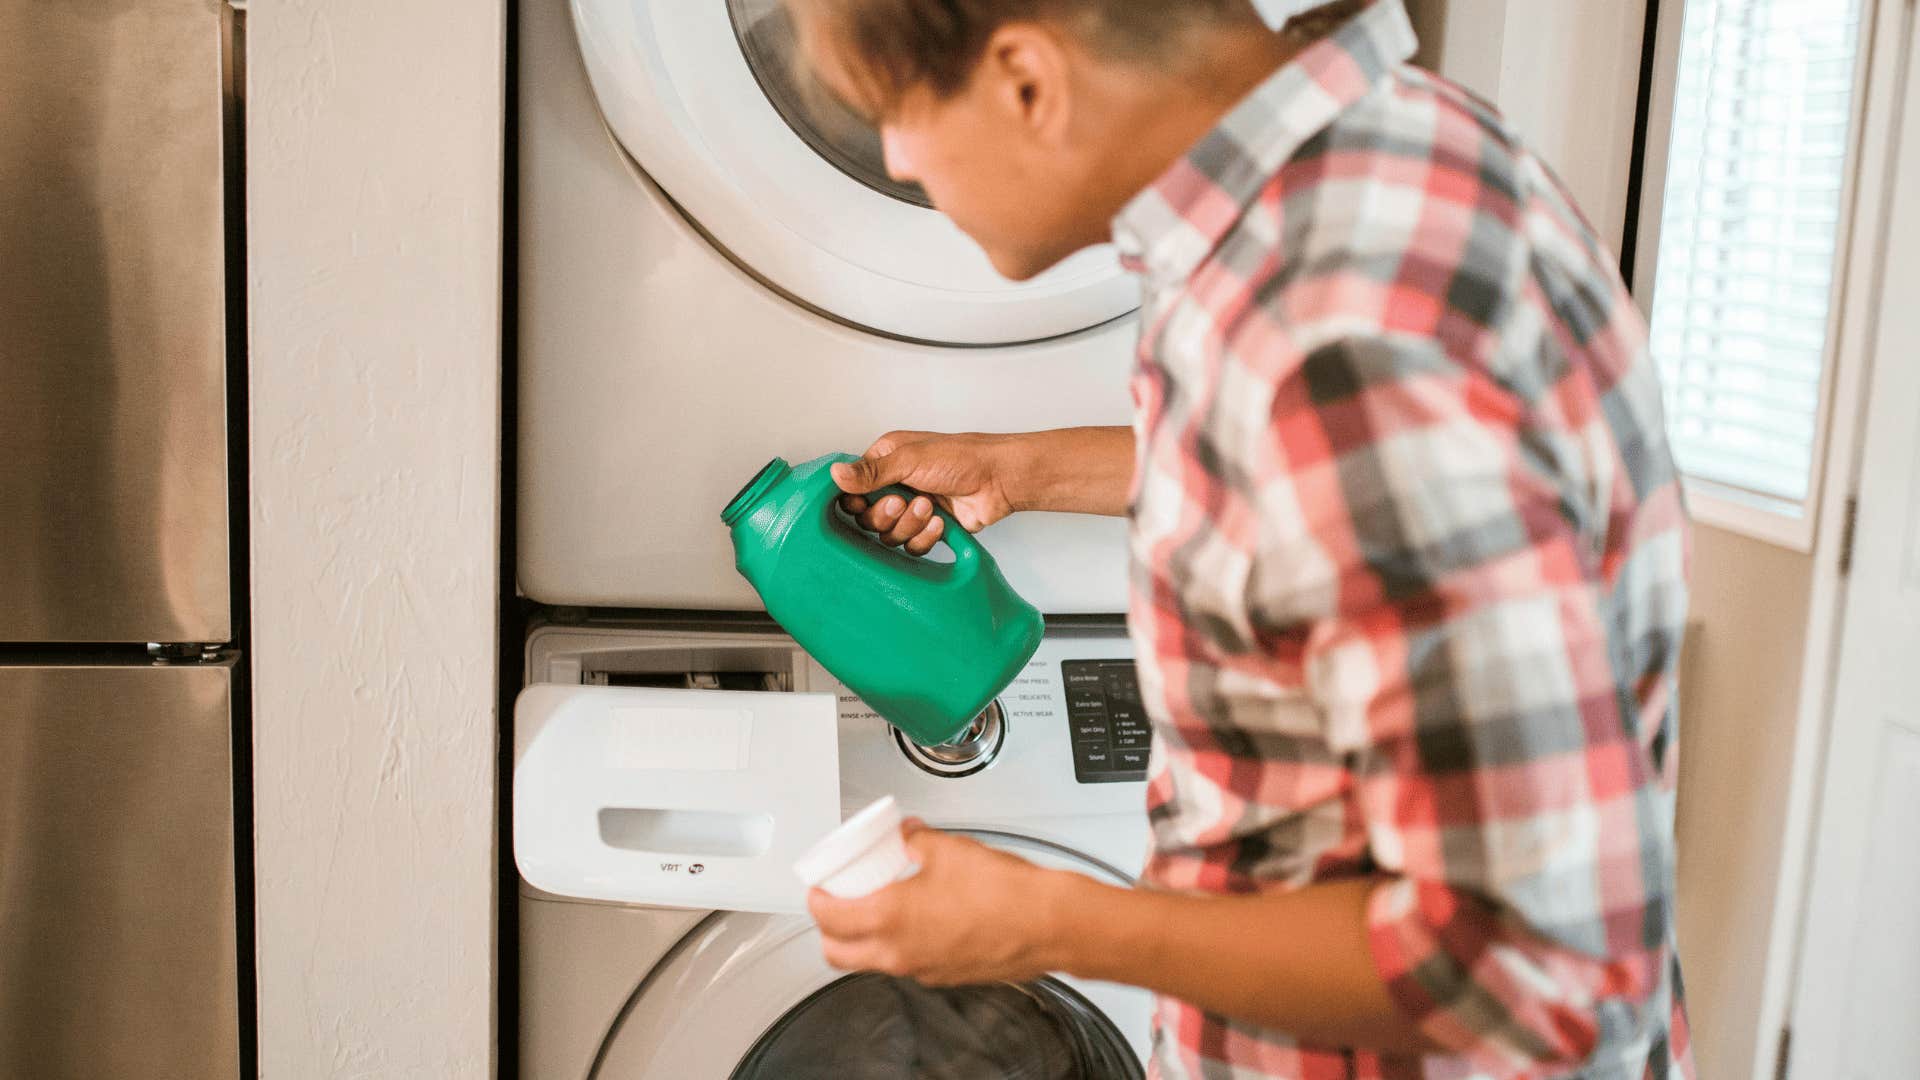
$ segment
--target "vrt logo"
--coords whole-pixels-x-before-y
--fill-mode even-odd
[[[687,868],[687,872],[692,875],[698,875],[703,873],[706,868],[702,863],[694,863]]]

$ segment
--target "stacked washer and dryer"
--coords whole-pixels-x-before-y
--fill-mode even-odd
[[[717,512],[769,457],[858,450],[887,428],[1008,431],[1126,423],[1137,288],[1107,248],[1087,251],[1030,283],[1010,283],[911,186],[887,177],[873,130],[799,84],[792,28],[776,0],[525,0],[519,5],[520,259],[519,589],[552,612],[527,639],[527,686],[515,708],[515,855],[520,868],[520,1068],[532,1080],[862,1077],[1123,1077],[1142,1073],[1150,1000],[1140,990],[1068,980],[945,991],[827,968],[790,863],[807,844],[877,795],[894,794],[908,812],[1043,863],[1125,883],[1146,850],[1143,783],[1149,742],[1124,629],[1126,537],[1120,520],[1023,513],[983,535],[1013,585],[1049,616],[1050,633],[1023,676],[955,744],[927,749],[901,738],[773,626],[736,570]]]
[[[1142,790],[1149,739],[1124,630],[1126,555],[1123,522],[1030,512],[983,535],[1011,582],[1049,617],[1049,634],[1021,679],[956,743],[929,749],[906,742],[777,630],[736,571],[718,510],[768,459],[860,450],[887,428],[1009,431],[1125,423],[1138,289],[1106,248],[1087,251],[1029,283],[1007,283],[916,187],[887,177],[876,132],[802,83],[792,28],[777,0],[519,0],[519,590],[549,612],[526,640],[528,685],[515,708],[515,855],[520,868],[520,1067],[531,1080],[806,1080],[810,1077],[1122,1077],[1140,1074],[1150,1005],[1142,991],[1065,980],[937,993],[876,976],[844,976],[825,966],[790,864],[806,845],[879,794],[895,794],[907,811],[1035,860],[1121,883],[1139,869],[1146,843]],[[1445,4],[1405,0],[1453,76],[1504,85],[1499,45],[1513,28],[1475,12],[1473,33],[1444,34]],[[1592,176],[1583,196],[1601,220],[1625,220],[1623,201]],[[1319,0],[1253,0],[1274,22]],[[1566,109],[1528,110],[1546,135]],[[1606,18],[1607,30],[1633,36],[1640,20]]]

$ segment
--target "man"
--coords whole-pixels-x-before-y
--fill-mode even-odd
[[[943,984],[1030,979],[1050,970],[1148,987],[1159,994],[1154,1069],[1162,1077],[1692,1077],[1672,927],[1673,683],[1686,602],[1684,518],[1642,323],[1605,252],[1553,176],[1486,104],[1406,63],[1416,44],[1399,0],[1337,2],[1273,32],[1240,0],[789,0],[806,54],[826,87],[875,121],[896,177],[917,181],[1008,277],[1027,278],[1081,247],[1112,238],[1145,281],[1134,428],[993,436],[893,432],[835,475],[867,527],[919,554],[940,538],[929,495],[971,530],[1027,508],[1130,515],[1134,566],[1130,622],[1156,735],[1147,799],[1155,844],[1139,890],[1114,889],[923,828],[910,838],[923,872],[861,901],[811,896],[830,962]],[[896,482],[927,493],[910,501],[858,497]]]

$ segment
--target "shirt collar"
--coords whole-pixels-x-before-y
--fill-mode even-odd
[[[1242,216],[1243,208],[1302,145],[1325,129],[1341,112],[1365,96],[1413,55],[1418,43],[1401,0],[1373,0],[1333,34],[1313,44],[1259,85],[1178,161],[1123,208],[1113,223],[1113,236],[1124,264],[1156,283],[1186,278]]]

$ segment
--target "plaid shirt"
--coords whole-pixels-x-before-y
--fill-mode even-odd
[[[1675,672],[1686,606],[1687,538],[1644,326],[1610,258],[1557,181],[1486,103],[1406,63],[1416,44],[1400,0],[1376,0],[1269,79],[1119,216],[1115,240],[1145,281],[1144,330],[1134,384],[1139,457],[1132,503],[1132,630],[1156,735],[1148,795],[1155,840],[1145,879],[1154,887],[1208,893],[1284,891],[1331,879],[1378,875],[1367,913],[1372,954],[1393,998],[1447,1054],[1417,1058],[1303,1048],[1286,1037],[1163,999],[1158,1010],[1154,1072],[1160,1077],[1593,1078],[1692,1077],[1672,920]]]

